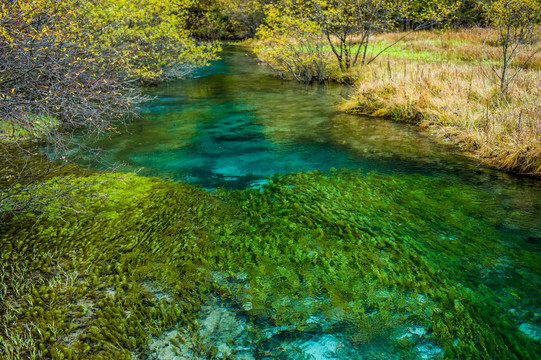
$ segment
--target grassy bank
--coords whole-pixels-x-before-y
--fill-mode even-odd
[[[469,29],[444,33],[424,31],[410,34],[367,66],[356,66],[345,73],[339,71],[332,56],[328,56],[328,77],[334,81],[354,83],[355,93],[350,100],[340,106],[343,111],[385,118],[414,124],[456,144],[485,163],[503,170],[537,177],[541,177],[541,85],[540,77],[541,65],[541,52],[529,58],[529,54],[539,45],[534,43],[517,56],[515,64],[524,67],[503,96],[500,92],[498,84],[493,77],[491,66],[498,66],[500,50],[495,32],[485,29]],[[368,59],[406,34],[400,33],[376,35],[369,48]]]
[[[534,57],[511,85],[505,95],[501,96],[497,83],[492,79],[490,65],[486,61],[485,50],[490,61],[496,62],[499,48],[482,43],[487,35],[490,43],[491,35],[481,30],[475,30],[470,33],[465,31],[440,35],[426,32],[416,34],[388,55],[382,57],[366,67],[355,69],[354,75],[358,78],[354,98],[343,107],[348,112],[372,115],[413,123],[457,144],[463,149],[475,155],[484,162],[504,170],[541,177],[541,84],[540,80],[541,54]],[[418,52],[433,56],[424,56],[421,61],[408,55]],[[382,35],[378,40],[387,42],[391,40]],[[518,64],[526,60],[524,56],[517,59]]]
[[[485,76],[487,69],[482,65],[458,64],[438,64],[422,62],[413,62],[391,61],[387,63],[379,62],[361,70],[353,99],[342,106],[346,112],[371,115],[415,124],[457,144],[463,149],[475,155],[484,162],[504,170],[541,177],[541,109],[538,104],[541,97],[538,74],[527,72],[520,74],[509,90],[509,95],[502,97],[498,94],[498,87]]]

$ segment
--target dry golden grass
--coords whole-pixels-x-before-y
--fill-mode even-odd
[[[348,83],[357,82],[356,96],[342,106],[344,111],[371,115],[415,124],[450,140],[487,163],[504,170],[541,177],[541,51],[529,58],[533,50],[540,47],[539,43],[525,48],[512,64],[511,74],[518,68],[522,69],[503,97],[491,68],[499,66],[501,53],[496,32],[490,29],[475,28],[446,32],[422,31],[410,33],[406,38],[395,45],[392,52],[381,56],[367,66],[358,66],[344,73],[338,67],[331,57],[328,65],[329,77],[335,81]],[[372,40],[373,54],[403,37],[405,33],[376,34]]]
[[[411,122],[449,139],[456,143],[464,149],[473,153],[486,162],[502,169],[541,177],[541,92],[540,71],[529,70],[521,72],[508,90],[505,96],[500,95],[497,84],[490,78],[488,65],[459,63],[428,63],[385,58],[361,69],[357,69],[359,78],[356,95],[348,104],[344,104],[344,109],[350,112],[360,113],[389,118],[399,121]]]

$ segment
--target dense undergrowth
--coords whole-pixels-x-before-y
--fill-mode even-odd
[[[147,358],[149,340],[172,328],[187,333],[197,328],[196,313],[208,295],[229,298],[251,321],[250,335],[257,341],[264,339],[258,324],[265,322],[297,331],[331,331],[333,326],[323,329],[307,320],[316,314],[343,331],[348,341],[357,346],[384,339],[398,358],[416,358],[412,342],[397,335],[407,326],[423,326],[428,331],[424,339],[444,348],[445,358],[468,359],[535,359],[541,348],[541,344],[518,331],[520,323],[540,323],[536,301],[539,297],[539,256],[522,249],[522,238],[499,232],[494,226],[502,221],[506,213],[486,215],[479,195],[474,195],[467,186],[416,176],[393,177],[344,171],[327,173],[304,173],[274,176],[262,190],[250,189],[239,191],[218,190],[212,193],[183,184],[129,175],[100,184],[78,188],[76,197],[85,210],[76,214],[65,213],[21,223],[16,227],[5,225],[0,228],[1,285],[1,358],[104,359]],[[217,351],[203,338],[189,343],[194,355],[213,358]],[[73,177],[72,183],[88,183],[87,179]],[[247,284],[229,280],[242,278]]]

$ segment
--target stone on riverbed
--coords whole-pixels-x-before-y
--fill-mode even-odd
[[[519,326],[519,330],[523,333],[530,338],[534,340],[541,340],[541,326],[538,326],[526,323],[524,323]]]

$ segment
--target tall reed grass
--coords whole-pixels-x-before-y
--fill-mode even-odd
[[[540,71],[529,70],[521,72],[505,94],[500,94],[498,85],[490,79],[490,68],[486,65],[476,64],[435,63],[419,62],[388,58],[383,58],[367,67],[358,69],[358,80],[355,94],[351,101],[343,105],[343,109],[348,112],[365,114],[413,123],[438,135],[449,139],[464,149],[476,155],[485,162],[505,170],[541,177],[541,94]]]
[[[525,65],[504,95],[500,92],[497,82],[493,80],[491,66],[497,66],[497,46],[494,33],[481,29],[475,29],[470,32],[464,31],[443,33],[423,32],[412,34],[408,41],[399,45],[413,50],[425,51],[430,47],[434,51],[457,55],[469,61],[421,61],[384,55],[368,66],[357,68],[351,73],[343,76],[357,79],[355,94],[350,101],[342,105],[343,110],[352,113],[361,113],[415,124],[451,141],[491,165],[507,171],[541,177],[541,54],[537,54],[526,64],[521,64],[522,58],[517,59],[517,66]],[[391,41],[401,34],[379,34],[376,41]]]

